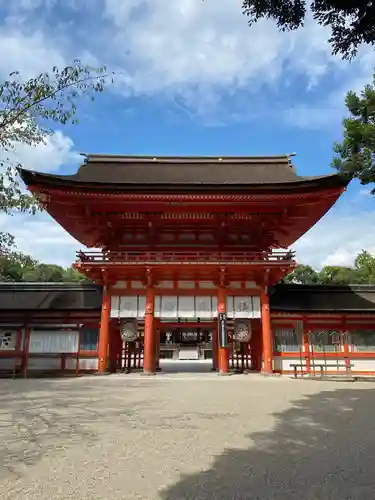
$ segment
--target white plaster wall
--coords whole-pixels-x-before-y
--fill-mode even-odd
[[[47,357],[43,358],[33,357],[29,357],[27,367],[28,370],[60,370],[61,366],[61,358],[59,357],[50,357],[52,358]]]
[[[354,359],[350,359],[351,369],[353,371],[364,371],[375,372],[375,357],[374,359],[364,358],[356,358]]]
[[[302,362],[300,357],[292,357],[288,358],[282,357],[274,357],[273,362],[274,366],[274,370],[289,371],[294,371],[294,367],[290,366],[293,364],[298,364],[305,363],[305,361],[303,358]],[[300,370],[300,367],[298,367],[297,370]]]
[[[13,370],[14,365],[14,361],[13,358],[0,358],[0,370]],[[20,359],[17,359],[17,366],[20,366]]]
[[[315,365],[315,373],[320,375],[320,365],[324,365],[324,372],[330,373],[345,372],[345,360],[341,358],[327,358],[326,360],[322,359],[310,360],[311,371],[312,373]],[[295,369],[290,365],[305,363],[305,359],[302,360],[298,357],[291,358],[279,357],[274,357],[273,363],[274,370],[288,371],[292,371]],[[357,358],[353,359],[350,359],[351,369],[352,371],[367,372],[375,372],[375,359],[363,358]],[[299,366],[296,370],[300,370]]]
[[[112,288],[126,288],[127,284],[127,282],[122,280],[119,280],[121,281],[117,281],[113,286],[112,284]]]
[[[79,361],[79,370],[97,370],[98,368],[98,360],[97,356],[92,358],[81,358]],[[74,358],[70,358],[66,359],[66,369],[71,370],[75,370],[76,368],[76,359]]]
[[[342,358],[330,358],[324,359],[318,359],[310,360],[311,371],[313,371],[315,365],[315,374],[319,374],[321,370],[321,365],[323,365],[323,369],[324,373],[331,373],[333,374],[339,372],[345,372],[346,368],[345,367],[345,360]]]

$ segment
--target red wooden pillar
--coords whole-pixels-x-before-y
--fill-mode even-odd
[[[103,287],[102,305],[100,325],[99,335],[98,352],[98,373],[108,373],[108,357],[109,343],[110,321],[110,296],[106,286]]]
[[[218,369],[218,328],[216,324],[212,331],[212,371],[217,371]]]
[[[30,326],[27,324],[25,328],[25,339],[24,348],[23,369],[23,374],[24,378],[27,378],[28,369],[29,351],[30,346],[31,330]]]
[[[310,343],[309,341],[310,335],[310,330],[307,324],[306,325],[306,320],[304,317],[303,322],[303,338],[304,352],[306,367],[306,372],[309,373],[311,372],[310,347]]]
[[[144,374],[154,374],[156,369],[155,356],[154,312],[155,293],[153,288],[149,286],[146,291],[145,325],[144,326]]]
[[[344,317],[342,321],[341,336],[341,338],[343,341],[344,363],[345,361],[346,370],[348,373],[351,369],[350,360],[349,341],[348,328],[347,330],[346,318]]]
[[[254,320],[252,323],[252,337],[250,342],[251,346],[252,370],[261,372],[262,366],[262,355],[261,320]]]
[[[115,321],[111,320],[110,323],[110,327],[109,350],[109,365],[110,363],[109,369],[111,373],[116,373],[121,355],[122,341],[120,334],[119,327]]]
[[[155,342],[154,341],[155,349],[155,367],[156,371],[161,371],[160,364],[160,321],[158,321],[158,324],[156,329]],[[154,325],[154,329],[155,327],[157,325]]]
[[[219,344],[219,348],[218,365],[220,374],[229,374],[229,349],[227,345],[223,346]],[[226,313],[226,290],[222,287],[218,287],[218,313]],[[218,325],[219,329],[221,327]],[[219,335],[220,337],[220,333],[218,331]]]
[[[273,371],[273,361],[272,363],[273,353],[272,333],[271,326],[270,311],[268,291],[268,287],[265,286],[261,288],[261,308],[262,330],[263,352],[263,367],[262,372],[270,375]]]

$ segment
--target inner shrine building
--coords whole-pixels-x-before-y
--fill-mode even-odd
[[[269,289],[294,269],[295,263],[292,245],[326,213],[346,188],[347,181],[336,174],[304,178],[297,174],[289,155],[253,157],[151,157],[96,155],[87,155],[75,175],[53,175],[20,169],[21,178],[50,215],[86,249],[77,253],[75,268],[102,287],[96,368],[99,373],[112,371],[124,363],[124,350],[139,354],[143,371],[151,375],[159,368],[159,357],[171,357],[175,359],[212,358],[212,368],[223,374],[227,374],[235,351],[243,359],[251,357],[251,368],[268,374],[274,371],[274,338],[270,307]],[[302,346],[305,331],[302,326]]]

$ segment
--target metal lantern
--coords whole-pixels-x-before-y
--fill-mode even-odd
[[[252,333],[251,326],[249,322],[239,322],[235,324],[235,326],[233,334],[233,340],[237,342],[249,342],[251,339]]]
[[[136,320],[132,321],[124,320],[120,322],[120,331],[121,337],[124,342],[131,342],[135,341],[138,337],[139,336],[138,329],[138,325]]]

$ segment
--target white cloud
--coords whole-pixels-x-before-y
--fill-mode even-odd
[[[73,258],[74,254],[73,248],[77,246],[77,242],[46,214],[40,213],[35,216],[19,213],[12,216],[0,213],[0,232],[11,233],[15,238],[16,245],[18,249],[44,262],[65,265],[69,265],[68,260]],[[74,142],[60,131],[56,132],[46,138],[45,142],[34,146],[20,144],[16,145],[14,152],[5,155],[13,162],[21,164],[25,168],[45,172],[53,172],[59,170],[62,166],[72,163],[77,164],[82,157],[74,150]]]
[[[49,216],[45,213],[39,213],[34,216],[26,214],[17,214],[13,216],[7,216],[4,214],[0,214],[0,232],[10,232],[15,238],[17,249],[45,263],[61,265],[68,268],[75,260],[75,254],[76,250],[80,249],[81,245],[75,240],[59,225]]]
[[[0,73],[18,68],[27,76],[80,56],[117,69],[116,88],[121,93],[152,94],[159,93],[202,114],[219,109],[223,102],[223,96],[231,97],[239,90],[246,93],[239,106],[243,116],[249,115],[255,98],[249,96],[266,86],[287,97],[288,87],[301,76],[305,91],[316,90],[324,80],[331,81],[336,74],[338,90],[311,106],[311,94],[306,103],[298,104],[284,113],[286,120],[295,125],[319,127],[327,122],[327,116],[342,113],[342,96],[355,80],[363,83],[375,62],[373,51],[365,51],[351,65],[331,55],[331,46],[327,43],[331,30],[319,26],[311,19],[307,19],[304,28],[292,33],[280,33],[273,21],[261,21],[249,29],[246,17],[242,15],[241,0],[220,0],[220,5],[214,0],[105,0],[72,0],[64,3],[64,8],[69,9],[69,24],[58,17],[62,6],[51,15],[51,11],[58,2],[54,0],[14,0],[9,12],[17,12],[0,30],[0,44],[7,48],[0,62]],[[82,36],[82,29],[95,32],[95,36]],[[238,116],[238,109],[232,109],[234,115]],[[74,36],[81,36],[75,44]],[[48,15],[48,22],[42,17]]]
[[[330,128],[339,124],[342,117],[347,115],[344,101],[346,93],[350,90],[358,93],[363,89],[365,85],[372,83],[375,64],[375,52],[372,47],[364,47],[359,52],[354,62],[341,68],[342,82],[333,90],[327,94],[319,95],[318,99],[307,99],[284,111],[284,117],[288,123],[301,128],[310,129],[315,129]]]
[[[49,70],[55,65],[61,67],[66,66],[66,61],[61,52],[55,47],[51,38],[40,31],[36,31],[29,35],[23,34],[19,27],[13,26],[0,28],[0,45],[2,48],[2,52],[0,60],[0,75],[6,76],[15,71],[19,71],[24,80],[35,76],[44,71]]]
[[[366,211],[358,209],[350,213],[350,206],[348,203],[347,211],[341,212],[335,207],[324,217],[319,222],[294,245],[296,252],[298,261],[312,266],[319,269],[325,265],[338,265],[349,266],[353,265],[356,256],[364,249],[375,254],[375,233],[373,229],[375,222],[375,210],[370,211]]]
[[[353,62],[349,63],[331,55],[332,48],[328,41],[330,29],[321,27],[311,18],[307,19],[304,28],[290,33],[280,33],[273,21],[264,20],[249,28],[246,17],[241,12],[241,1],[221,0],[219,7],[216,1],[181,0],[175,3],[169,0],[106,0],[106,13],[116,27],[111,30],[113,53],[118,67],[124,69],[118,85],[123,91],[141,93],[161,92],[173,98],[182,99],[184,105],[202,115],[217,111],[223,104],[223,96],[231,97],[238,91],[245,92],[237,108],[231,99],[230,109],[225,109],[222,114],[228,119],[241,113],[243,118],[250,117],[258,99],[254,96],[266,87],[278,93],[281,99],[288,98],[288,87],[298,79],[302,92],[292,109],[277,110],[277,98],[273,104],[274,113],[283,115],[288,124],[298,127],[319,128],[338,124],[344,112],[344,96],[348,89],[358,89],[368,82],[375,64],[375,54],[372,48],[364,48]],[[307,101],[301,103],[304,91]]]
[[[119,62],[127,68],[134,88],[141,92],[160,90],[183,91],[186,86],[200,89],[225,88],[230,92],[238,88],[252,86],[256,89],[263,84],[272,84],[280,80],[284,69],[294,70],[305,75],[309,85],[315,84],[328,70],[330,65],[337,65],[339,60],[331,57],[327,39],[327,30],[312,22],[307,22],[304,30],[292,33],[280,33],[273,22],[261,21],[250,29],[241,11],[241,3],[230,0],[221,0],[220,5],[213,1],[181,0],[175,3],[168,0],[136,0],[130,1],[106,0],[107,13],[116,27],[113,40]]]
[[[45,141],[34,146],[19,143],[14,146],[14,151],[9,156],[11,160],[30,170],[35,170],[43,172],[55,172],[64,165],[72,163],[77,164],[81,158],[78,152],[74,148],[74,142],[60,131],[56,131],[51,135],[46,137]]]

